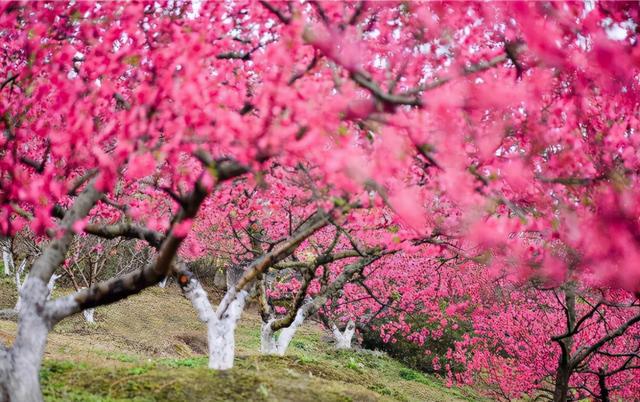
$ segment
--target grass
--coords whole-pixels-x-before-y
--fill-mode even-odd
[[[285,357],[263,356],[259,353],[259,317],[249,306],[236,331],[237,356],[234,369],[223,372],[207,369],[206,344],[206,327],[198,321],[195,312],[177,288],[152,288],[122,302],[96,310],[97,325],[87,325],[79,315],[62,321],[50,335],[41,374],[43,392],[47,401],[248,401],[438,401],[447,402],[480,400],[470,389],[446,388],[440,380],[411,369],[381,353],[362,350],[337,351],[322,340],[323,332],[314,324],[306,324],[296,335]],[[12,307],[15,290],[7,280],[0,283],[0,308]],[[16,329],[16,323],[0,320],[0,340],[11,341]]]

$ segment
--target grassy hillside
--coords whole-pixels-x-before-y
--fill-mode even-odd
[[[445,388],[439,380],[410,369],[383,354],[369,351],[335,351],[323,339],[323,330],[309,323],[296,335],[285,357],[268,357],[259,355],[259,317],[250,307],[243,317],[237,331],[237,347],[236,368],[226,372],[218,372],[207,369],[205,326],[198,321],[194,311],[175,286],[164,289],[155,287],[123,302],[96,310],[96,325],[87,325],[79,315],[61,322],[50,336],[41,377],[46,399],[50,401],[166,401],[184,400],[205,401],[423,401],[469,401],[478,399],[469,390]],[[0,281],[0,308],[12,307],[15,302],[15,289],[7,279]],[[16,328],[15,322],[0,321],[0,340],[11,341]]]

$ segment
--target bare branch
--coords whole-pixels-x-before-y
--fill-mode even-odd
[[[301,78],[315,67],[319,59],[319,55],[318,52],[315,52],[313,57],[311,61],[304,70],[298,71],[293,74],[289,80],[287,84],[291,85]]]
[[[165,237],[162,233],[152,230],[146,227],[130,223],[123,222],[121,223],[107,225],[91,224],[86,225],[84,229],[85,233],[108,239],[114,239],[120,237],[131,239],[138,239],[146,241],[151,246],[156,249],[159,249]]]
[[[268,268],[281,261],[293,253],[299,244],[329,223],[329,214],[321,210],[318,210],[307,218],[304,224],[300,225],[289,238],[259,258],[253,261],[247,268],[244,274],[238,281],[235,287],[229,289],[218,307],[218,317],[222,316],[237,294],[248,287]]]
[[[9,84],[15,82],[18,76],[18,74],[10,74],[0,85],[0,91],[1,91]]]
[[[576,354],[571,360],[572,366],[577,366],[580,362],[593,353],[599,349],[607,343],[612,340],[623,335],[629,328],[640,321],[640,313],[630,319],[620,326],[614,331],[604,336],[599,340],[587,348],[583,348],[579,350]]]
[[[271,4],[267,1],[261,0],[260,3],[262,5],[268,10],[276,16],[283,24],[288,25],[290,22],[291,18],[286,16],[277,8]]]

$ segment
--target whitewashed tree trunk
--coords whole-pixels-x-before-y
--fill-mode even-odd
[[[62,276],[54,273],[51,277],[47,285],[48,294],[47,295],[47,300],[50,299],[53,291],[54,290],[56,281]]]
[[[351,347],[352,339],[355,333],[355,324],[353,320],[349,320],[344,331],[341,332],[336,325],[332,325],[332,331],[336,342],[335,347],[338,349],[350,349]]]
[[[0,388],[0,395],[6,394],[8,401],[33,402],[43,401],[39,381],[39,372],[48,334],[52,324],[44,312],[42,307],[46,304],[47,286],[42,280],[36,277],[27,278],[22,286],[21,295],[22,301],[18,331],[14,344],[8,354],[9,359],[4,360],[5,367],[0,369],[4,374],[0,372]]]
[[[261,331],[261,353],[268,355],[274,355],[283,356],[285,353],[298,328],[302,325],[307,316],[311,304],[308,304],[301,307],[296,314],[294,321],[288,327],[281,329],[277,335],[273,330],[272,324],[276,321],[271,319],[268,323],[263,323]]]
[[[169,277],[170,276],[166,276],[163,280],[158,283],[158,285],[159,287],[164,289],[166,287]]]
[[[273,355],[277,355],[277,340],[275,334],[271,328],[271,324],[272,324],[274,320],[270,320],[270,321],[266,323],[262,322],[261,333],[261,343],[260,350],[262,354]]]
[[[235,353],[235,329],[238,318],[230,316],[226,319],[220,320],[213,320],[207,323],[208,327],[209,368],[217,370],[227,370],[233,368]]]
[[[94,316],[95,308],[91,308],[83,310],[83,316],[86,322],[88,323],[95,324]]]
[[[222,317],[218,317],[217,313],[210,304],[207,294],[197,280],[192,278],[187,286],[183,288],[184,293],[198,313],[199,319],[207,324],[208,334],[209,362],[209,368],[219,370],[227,370],[233,368],[235,353],[235,331],[237,323],[241,316],[243,311],[248,292],[243,290],[234,295],[234,299],[229,305]]]
[[[8,384],[8,375],[10,368],[10,353],[6,346],[0,342],[0,402],[4,402],[8,401],[8,394],[7,389],[3,388],[1,384]]]
[[[95,317],[94,319],[95,308],[89,308],[82,310],[83,317],[86,323],[95,324]],[[86,289],[86,287],[82,287],[78,290],[82,290]]]
[[[261,336],[261,352],[267,354],[284,355],[288,346],[296,331],[301,326],[305,319],[315,313],[322,306],[326,303],[328,299],[340,291],[343,287],[356,273],[361,272],[367,266],[379,258],[382,254],[362,257],[356,262],[347,265],[336,279],[320,293],[300,307],[294,316],[288,315],[281,320],[269,320],[269,322],[263,324]],[[276,338],[276,333],[280,328],[280,335]],[[286,328],[284,324],[291,322]]]
[[[11,402],[39,402],[43,400],[39,380],[39,373],[49,332],[56,322],[73,312],[78,312],[79,305],[73,297],[63,299],[76,307],[75,309],[67,309],[68,314],[51,308],[47,300],[50,292],[47,285],[55,270],[64,260],[73,236],[73,226],[76,221],[84,218],[99,199],[101,194],[91,184],[77,197],[72,206],[61,221],[62,235],[53,239],[34,263],[24,283],[20,284],[20,272],[16,277],[20,290],[20,304],[18,312],[18,330],[11,348],[0,347],[0,354],[4,355],[0,362],[0,397]]]
[[[3,264],[4,272],[5,276],[10,276],[11,272],[12,266],[10,262],[10,254],[9,254],[5,251],[3,246],[2,254],[3,256]]]
[[[211,320],[208,324],[209,356],[209,368],[220,370],[232,369],[234,363],[235,349],[235,331],[238,321],[241,317],[248,294],[244,289],[236,294],[233,302],[231,302],[225,313],[220,318],[218,312],[214,316],[215,320]]]
[[[4,269],[4,273],[6,276],[10,276],[13,269],[15,269],[13,257],[8,239],[0,239],[0,246],[2,250],[3,265]]]
[[[23,260],[18,269],[15,270],[15,283],[18,295],[18,297],[14,309],[19,312],[21,308],[22,304],[22,300],[23,288],[27,281],[29,275],[27,274],[24,279],[24,282],[22,281],[21,276],[26,266],[26,260]]]
[[[18,297],[15,305],[14,308],[15,311],[19,312],[22,306],[22,303],[21,290],[18,290]]]

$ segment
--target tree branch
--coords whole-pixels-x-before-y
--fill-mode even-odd
[[[260,275],[267,269],[292,254],[299,244],[329,223],[329,214],[321,210],[317,210],[314,214],[310,215],[301,226],[295,230],[292,236],[250,264],[243,275],[238,281],[235,286],[228,290],[225,296],[218,307],[218,318],[222,317],[226,310],[239,292],[246,289]]]
[[[608,342],[622,335],[632,326],[640,321],[640,313],[627,321],[619,327],[614,331],[604,336],[590,347],[581,349],[571,360],[571,365],[575,367],[583,360],[591,354],[596,351]]]
[[[290,22],[291,18],[286,16],[277,8],[271,4],[267,1],[261,0],[260,3],[262,5],[279,19],[283,24],[288,25]]]

